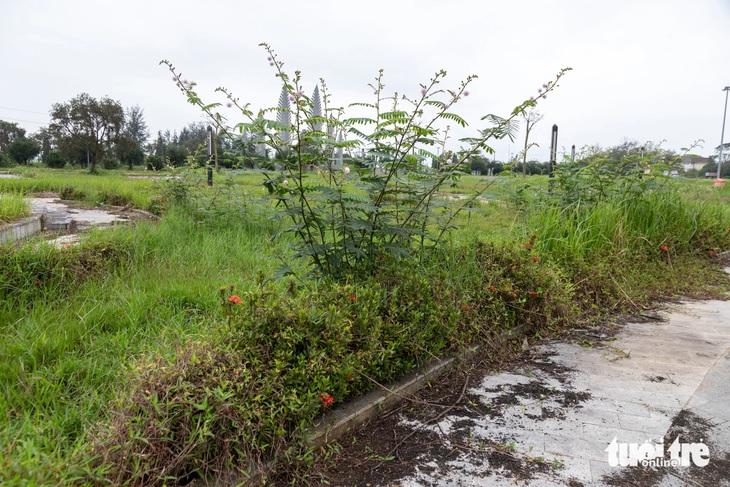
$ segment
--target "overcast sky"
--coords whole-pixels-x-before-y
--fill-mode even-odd
[[[545,117],[533,130],[531,157],[548,159],[551,125],[559,125],[559,147],[594,145],[609,147],[626,139],[657,142],[666,140],[662,147],[678,150],[704,138],[704,148],[694,151],[707,156],[719,145],[725,97],[722,88],[730,84],[730,0],[511,0],[434,0],[302,1],[278,0],[199,1],[117,0],[0,0],[0,119],[16,122],[31,133],[48,123],[51,104],[66,101],[85,91],[94,97],[110,96],[125,106],[140,105],[152,134],[159,130],[179,130],[192,121],[202,121],[200,111],[187,103],[160,60],[169,59],[190,81],[196,81],[205,101],[225,101],[213,90],[222,84],[255,108],[275,106],[281,88],[259,43],[269,42],[289,70],[301,69],[308,91],[324,77],[336,106],[356,101],[372,101],[372,90],[367,86],[383,67],[386,90],[418,96],[420,87],[440,68],[448,72],[443,88],[456,87],[465,76],[476,74],[469,96],[453,110],[470,121],[469,136],[481,127],[479,117],[489,113],[506,115],[564,67],[573,68],[538,109]],[[515,143],[495,142],[496,158],[502,161],[522,148],[521,134]],[[239,120],[233,110],[223,110],[231,120]]]

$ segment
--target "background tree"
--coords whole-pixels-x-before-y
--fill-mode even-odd
[[[66,167],[67,161],[63,157],[58,150],[53,149],[43,154],[43,163],[52,168],[60,169]]]
[[[186,148],[182,146],[178,145],[169,145],[166,149],[166,158],[172,166],[177,167],[183,166],[187,162],[187,158],[189,154]]]
[[[84,92],[66,103],[54,104],[50,112],[51,120],[50,129],[56,138],[58,147],[63,156],[71,160],[83,162],[83,156],[87,153],[91,172],[95,172],[97,162],[102,159],[106,151],[113,145],[124,126],[125,116],[124,111],[120,103],[107,97],[97,100]]]
[[[145,157],[145,152],[142,145],[133,138],[128,133],[123,133],[116,138],[115,149],[116,156],[120,162],[127,165],[129,170],[132,170],[134,165],[143,165]]]
[[[134,105],[125,111],[125,121],[123,133],[142,146],[146,143],[149,137],[149,131],[144,116],[143,110],[138,105]]]
[[[207,146],[207,139],[208,137],[206,124],[199,122],[192,122],[182,129],[179,134],[177,141],[178,144],[186,148],[189,154],[195,154],[201,145]]]
[[[19,164],[26,164],[40,153],[42,146],[32,139],[26,138],[25,136],[16,138],[7,146],[6,150],[8,154],[12,158]]]
[[[125,116],[124,127],[121,133],[116,140],[115,147],[116,156],[122,163],[126,164],[131,171],[134,165],[139,165],[143,164],[145,155],[144,148],[149,137],[149,133],[142,109],[137,105],[125,109]]]
[[[41,148],[41,156],[44,157],[52,150],[55,148],[55,143],[52,132],[46,127],[42,127],[36,132],[31,135],[31,138],[39,144]]]
[[[0,151],[4,151],[10,143],[14,141],[17,138],[25,136],[26,131],[15,123],[0,120]]]

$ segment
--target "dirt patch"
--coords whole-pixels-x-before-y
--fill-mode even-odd
[[[434,479],[434,486],[458,473],[458,466],[464,462],[478,467],[480,477],[496,476],[518,482],[531,479],[537,475],[548,476],[561,466],[516,450],[514,442],[497,432],[487,437],[474,437],[471,432],[476,420],[486,417],[498,419],[503,415],[534,403],[541,403],[540,415],[523,414],[529,421],[564,417],[564,408],[580,407],[580,403],[591,397],[589,393],[572,390],[568,382],[574,370],[552,362],[548,353],[539,355],[527,353],[513,359],[512,368],[534,376],[519,384],[508,384],[479,389],[491,395],[487,403],[469,390],[494,371],[495,364],[477,356],[469,363],[442,376],[428,387],[395,409],[350,432],[337,443],[338,452],[331,463],[321,462],[315,469],[315,481],[335,485],[397,485],[400,480],[419,475],[419,484],[428,485],[423,476]],[[546,377],[560,387],[545,385]]]
[[[651,382],[658,383],[659,383],[671,380],[666,377],[657,375],[651,376],[653,375],[644,375],[645,379]]]
[[[60,197],[59,193],[53,192],[36,192],[31,194],[33,197],[42,198],[60,198]]]

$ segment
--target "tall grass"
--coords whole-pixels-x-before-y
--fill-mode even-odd
[[[20,193],[0,193],[0,224],[12,222],[30,216],[31,212],[30,206]]]
[[[91,233],[80,247],[59,250],[46,245],[30,245],[20,248],[4,247],[0,253],[0,439],[0,482],[17,483],[23,477],[38,483],[66,483],[79,472],[68,462],[83,445],[85,432],[94,423],[102,421],[111,404],[124,395],[124,387],[118,379],[143,356],[166,356],[181,344],[210,333],[220,318],[219,286],[237,282],[244,292],[259,274],[270,275],[277,264],[276,254],[283,251],[271,238],[276,229],[264,221],[232,220],[212,230],[195,222],[187,211],[173,206],[159,224],[146,223]]]
[[[730,221],[730,207],[705,200],[690,199],[675,191],[655,191],[629,198],[615,198],[586,205],[577,203],[567,206],[549,204],[532,214],[529,227],[539,235],[539,252],[557,259],[570,260],[621,252],[642,253],[659,253],[664,245],[669,253],[684,252],[701,252],[710,248],[727,246],[727,228]]]
[[[110,204],[122,204],[131,203],[140,208],[147,208],[151,197],[155,192],[155,181],[143,179],[130,179],[122,173],[112,172],[101,175],[93,175],[86,172],[75,171],[63,172],[41,171],[36,170],[24,172],[20,178],[0,179],[0,191],[9,191],[28,195],[32,193],[43,192],[65,193],[68,199],[75,199],[94,205],[101,203]]]

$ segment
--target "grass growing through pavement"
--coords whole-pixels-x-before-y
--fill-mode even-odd
[[[103,186],[140,195],[142,205],[164,193],[166,199],[161,224],[144,223],[91,234],[82,246],[58,250],[45,246],[3,247],[0,259],[0,481],[11,484],[133,480],[161,474],[160,461],[180,467],[163,474],[182,476],[196,470],[211,472],[222,462],[263,461],[273,455],[296,452],[299,429],[327,407],[321,393],[338,403],[373,385],[366,376],[384,381],[431,357],[471,343],[489,343],[498,331],[523,327],[529,334],[553,332],[596,314],[645,305],[656,297],[722,292],[728,285],[707,249],[728,249],[728,209],[721,193],[682,183],[703,196],[690,202],[680,194],[647,195],[645,200],[609,201],[591,208],[549,206],[540,199],[547,189],[547,178],[496,179],[488,200],[459,216],[462,227],[453,236],[453,244],[408,266],[383,261],[381,272],[369,281],[339,283],[274,280],[274,270],[286,256],[286,242],[271,239],[280,229],[257,199],[262,193],[259,174],[238,173],[211,189],[194,184],[126,180],[118,176],[68,179],[91,195]],[[239,305],[221,301],[232,293],[246,301]],[[66,187],[54,176],[45,191]],[[184,207],[169,202],[177,195],[190,203]],[[464,178],[465,193],[480,179]]]

